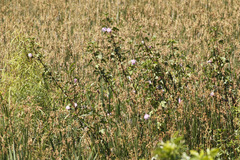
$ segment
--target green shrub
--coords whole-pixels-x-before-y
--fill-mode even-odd
[[[176,137],[177,134],[175,134],[173,138],[170,139],[172,140],[165,142],[161,142],[153,152],[154,157],[151,159],[160,160],[214,160],[218,154],[219,149],[214,149],[216,148],[210,149],[212,150],[208,149],[207,150],[205,153],[202,149],[200,152],[200,153],[194,150],[190,150],[190,156],[188,156],[186,152],[187,150],[186,145],[185,147],[183,140],[182,142],[182,137]]]
[[[4,98],[8,99],[9,103],[18,104],[23,104],[27,102],[33,105],[38,105],[44,107],[50,106],[51,97],[49,94],[49,84],[47,80],[46,82],[45,76],[46,72],[44,67],[42,63],[43,55],[40,51],[40,48],[33,38],[26,37],[21,34],[17,36],[12,40],[12,51],[6,60],[7,62],[2,72],[2,77],[0,85],[3,91],[8,91],[4,94]]]

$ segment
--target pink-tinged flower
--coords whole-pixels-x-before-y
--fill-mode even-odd
[[[149,49],[153,48],[151,47],[153,46],[149,46]]]
[[[151,80],[149,80],[148,83],[151,84],[152,84]]]
[[[129,76],[126,77],[130,80],[133,79]]]
[[[212,63],[212,61],[210,60],[208,60],[207,63]]]
[[[77,79],[75,77],[74,82],[75,83],[77,83]]]
[[[145,121],[146,120],[150,118],[150,115],[149,114],[145,114],[144,117]]]
[[[32,53],[28,53],[28,57],[31,58],[33,57]]]
[[[112,32],[111,28],[107,28],[107,30],[105,30],[109,33]]]
[[[105,28],[104,26],[102,29],[102,32],[106,32],[107,30],[106,26]]]
[[[181,98],[179,98],[178,101],[179,105],[182,101]]]
[[[134,65],[135,65],[137,61],[134,59],[132,61],[131,59],[131,64]]]
[[[74,107],[76,108],[78,106],[77,103],[74,103]]]
[[[210,94],[210,96],[214,96],[214,93],[213,90]]]
[[[66,108],[68,110],[70,110],[71,109],[69,105],[67,105]]]

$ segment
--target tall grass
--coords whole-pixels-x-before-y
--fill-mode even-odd
[[[188,152],[193,149],[198,151],[209,148],[219,148],[221,159],[236,159],[239,154],[239,70],[240,66],[239,47],[239,14],[240,1],[222,1],[153,0],[130,1],[122,0],[114,0],[82,1],[72,0],[32,1],[0,1],[0,60],[0,138],[0,159],[149,159],[153,156],[152,152],[159,142],[169,140],[177,130],[183,138]],[[102,32],[103,27],[110,28],[112,32]]]

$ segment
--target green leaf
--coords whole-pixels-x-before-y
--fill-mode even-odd
[[[204,151],[202,149],[200,152],[200,157],[203,157],[204,155]]]
[[[112,30],[114,31],[118,31],[120,30],[116,27],[113,27]]]
[[[166,103],[168,102],[164,101],[161,101],[160,105],[164,108],[166,108]]]
[[[218,154],[219,150],[220,149],[214,148],[212,150],[211,148],[210,154],[213,158],[214,157]]]
[[[200,157],[199,153],[198,152],[194,150],[190,150],[191,155],[195,156],[196,157]]]
[[[102,54],[100,54],[96,56],[98,59],[102,60],[103,57]]]

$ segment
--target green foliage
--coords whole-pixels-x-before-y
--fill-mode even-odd
[[[6,64],[2,73],[1,87],[6,91],[5,98],[9,99],[9,104],[10,102],[14,103],[23,104],[27,102],[33,105],[38,105],[46,107],[50,105],[50,100],[51,102],[50,96],[48,91],[49,87],[49,82],[45,78],[46,72],[43,65],[41,61],[43,58],[43,54],[40,53],[40,46],[36,43],[34,38],[25,37],[20,34],[12,40],[12,53],[9,53],[8,63]]]
[[[182,137],[176,137],[177,134],[174,135],[176,136],[170,139],[172,140],[165,142],[161,142],[153,152],[155,159],[164,160],[174,160],[181,159],[183,152],[187,151],[186,150],[186,147],[183,142]]]
[[[203,150],[202,149],[199,154],[197,151],[191,150],[190,152],[192,156],[193,157],[189,160],[214,160],[214,158],[218,155],[219,149],[213,148],[214,149],[209,150],[211,149],[207,149],[207,151],[205,154]]]
[[[176,133],[175,136],[169,141],[165,142],[161,142],[153,152],[154,157],[151,159],[162,160],[214,160],[218,154],[219,153],[219,149],[214,148],[210,150],[208,148],[206,153],[205,154],[203,150],[200,151],[200,153],[194,150],[190,150],[191,157],[186,154],[186,151],[187,149],[182,140],[182,137],[176,137],[177,135]]]

